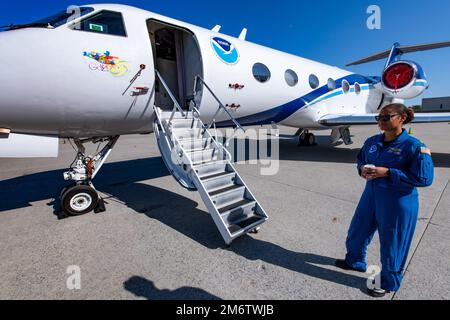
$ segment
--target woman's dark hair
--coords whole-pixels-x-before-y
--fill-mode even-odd
[[[384,109],[381,110],[388,110],[393,111],[399,114],[400,115],[406,115],[406,119],[403,124],[407,124],[414,120],[414,112],[412,108],[409,108],[404,105],[405,104],[397,103],[392,103],[394,104],[390,104],[382,108]]]

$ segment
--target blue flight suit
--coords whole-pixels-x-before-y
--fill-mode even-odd
[[[405,265],[417,222],[419,205],[417,187],[426,187],[432,185],[434,174],[434,166],[431,156],[424,151],[425,145],[415,138],[408,135],[404,128],[402,134],[388,145],[383,144],[384,134],[380,134],[372,137],[367,140],[358,155],[357,167],[360,175],[362,167],[367,164],[372,164],[378,167],[385,167],[390,169],[389,177],[376,179],[368,181],[350,226],[346,242],[347,251],[346,262],[355,269],[366,270],[366,264],[365,260],[367,247],[371,241],[376,230],[378,230],[381,248],[381,261],[382,265],[381,278],[381,288],[388,291],[399,291]]]

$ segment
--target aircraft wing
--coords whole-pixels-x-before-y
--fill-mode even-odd
[[[319,121],[320,125],[328,126],[359,125],[363,125],[376,124],[375,116],[379,114],[366,114],[340,115],[336,115],[330,114],[321,118]],[[450,113],[416,113],[413,123],[427,123],[450,122]]]

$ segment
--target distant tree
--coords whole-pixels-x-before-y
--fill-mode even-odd
[[[411,107],[414,111],[415,112],[422,112],[422,106],[420,105],[415,105]]]

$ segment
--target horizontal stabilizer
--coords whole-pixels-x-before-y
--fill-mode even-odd
[[[415,52],[431,50],[446,47],[450,47],[450,40],[445,42],[440,42],[428,44],[408,46],[401,46],[397,47],[398,54],[403,54]],[[351,63],[346,66],[358,65],[387,58],[390,57],[391,49],[389,49],[371,56]]]
[[[356,125],[363,125],[376,124],[377,122],[374,118],[379,114],[365,114],[343,115],[330,115],[323,116],[319,121],[321,125],[333,127],[333,126]],[[446,122],[450,122],[450,113],[416,113],[413,123],[431,123]]]

